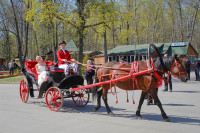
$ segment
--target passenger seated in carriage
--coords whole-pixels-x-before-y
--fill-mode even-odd
[[[46,72],[46,63],[42,62],[43,61],[41,56],[36,56],[36,61],[38,62],[35,67],[36,67],[36,69],[38,76],[38,84],[40,87],[43,82],[44,82],[47,75]]]
[[[68,77],[69,72],[69,68],[73,68],[74,67],[74,72],[77,73],[77,64],[74,63],[74,65],[73,67],[71,63],[71,62],[75,62],[75,60],[76,59],[72,59],[70,55],[69,51],[65,50],[66,44],[66,42],[65,41],[61,41],[59,44],[60,50],[57,51],[57,56],[59,63],[58,62],[58,67],[64,69],[66,77],[67,75]]]

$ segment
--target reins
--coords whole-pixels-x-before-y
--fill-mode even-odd
[[[168,74],[168,78],[167,83],[169,82],[169,76],[171,75],[175,77],[180,78],[180,77],[182,74],[186,74],[186,71],[182,72],[180,70],[178,66],[178,64],[181,64],[181,62],[176,60],[176,58],[173,58],[173,63],[168,71],[165,69],[163,70],[165,71],[161,70],[155,69],[155,66],[153,62],[152,61],[152,65],[155,72],[156,71],[163,73]],[[174,67],[175,66],[178,70],[178,75],[176,75],[171,72]]]

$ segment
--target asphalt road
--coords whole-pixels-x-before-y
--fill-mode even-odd
[[[132,132],[137,133],[189,133],[187,132],[196,133],[200,131],[200,81],[190,81],[186,83],[182,83],[177,79],[173,78],[173,92],[162,92],[163,86],[159,89],[158,93],[164,109],[172,122],[164,122],[160,114],[160,111],[158,107],[154,105],[147,106],[145,101],[143,105],[141,113],[144,119],[140,120],[137,120],[135,114],[139,101],[140,91],[129,92],[129,103],[126,102],[126,92],[121,90],[117,89],[119,102],[117,105],[115,102],[116,98],[111,94],[108,95],[109,100],[108,102],[113,112],[117,116],[113,117],[107,116],[106,110],[104,104],[98,112],[94,113],[93,111],[95,103],[90,102],[86,107],[78,107],[73,103],[71,99],[65,99],[62,109],[58,112],[49,111],[45,103],[45,99],[33,99],[29,98],[29,100],[26,104],[21,102],[19,95],[19,84],[0,84],[0,133],[53,133],[55,132],[64,133],[120,133],[124,132],[128,133]],[[136,103],[137,104],[132,104],[132,95]],[[194,74],[193,72],[191,80],[194,80]]]

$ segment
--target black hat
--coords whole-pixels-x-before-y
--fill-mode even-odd
[[[65,41],[61,41],[59,44],[59,45],[64,44],[66,45],[66,42]]]

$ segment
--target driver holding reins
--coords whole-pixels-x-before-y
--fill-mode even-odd
[[[65,76],[68,76],[69,72],[69,68],[73,68],[72,64],[71,63],[71,62],[75,62],[76,60],[71,58],[69,51],[65,50],[66,44],[66,42],[65,41],[61,41],[59,44],[60,50],[57,51],[57,56],[59,63],[58,62],[58,67],[64,69],[65,73]],[[77,73],[77,64],[75,64],[74,67],[74,72]]]

